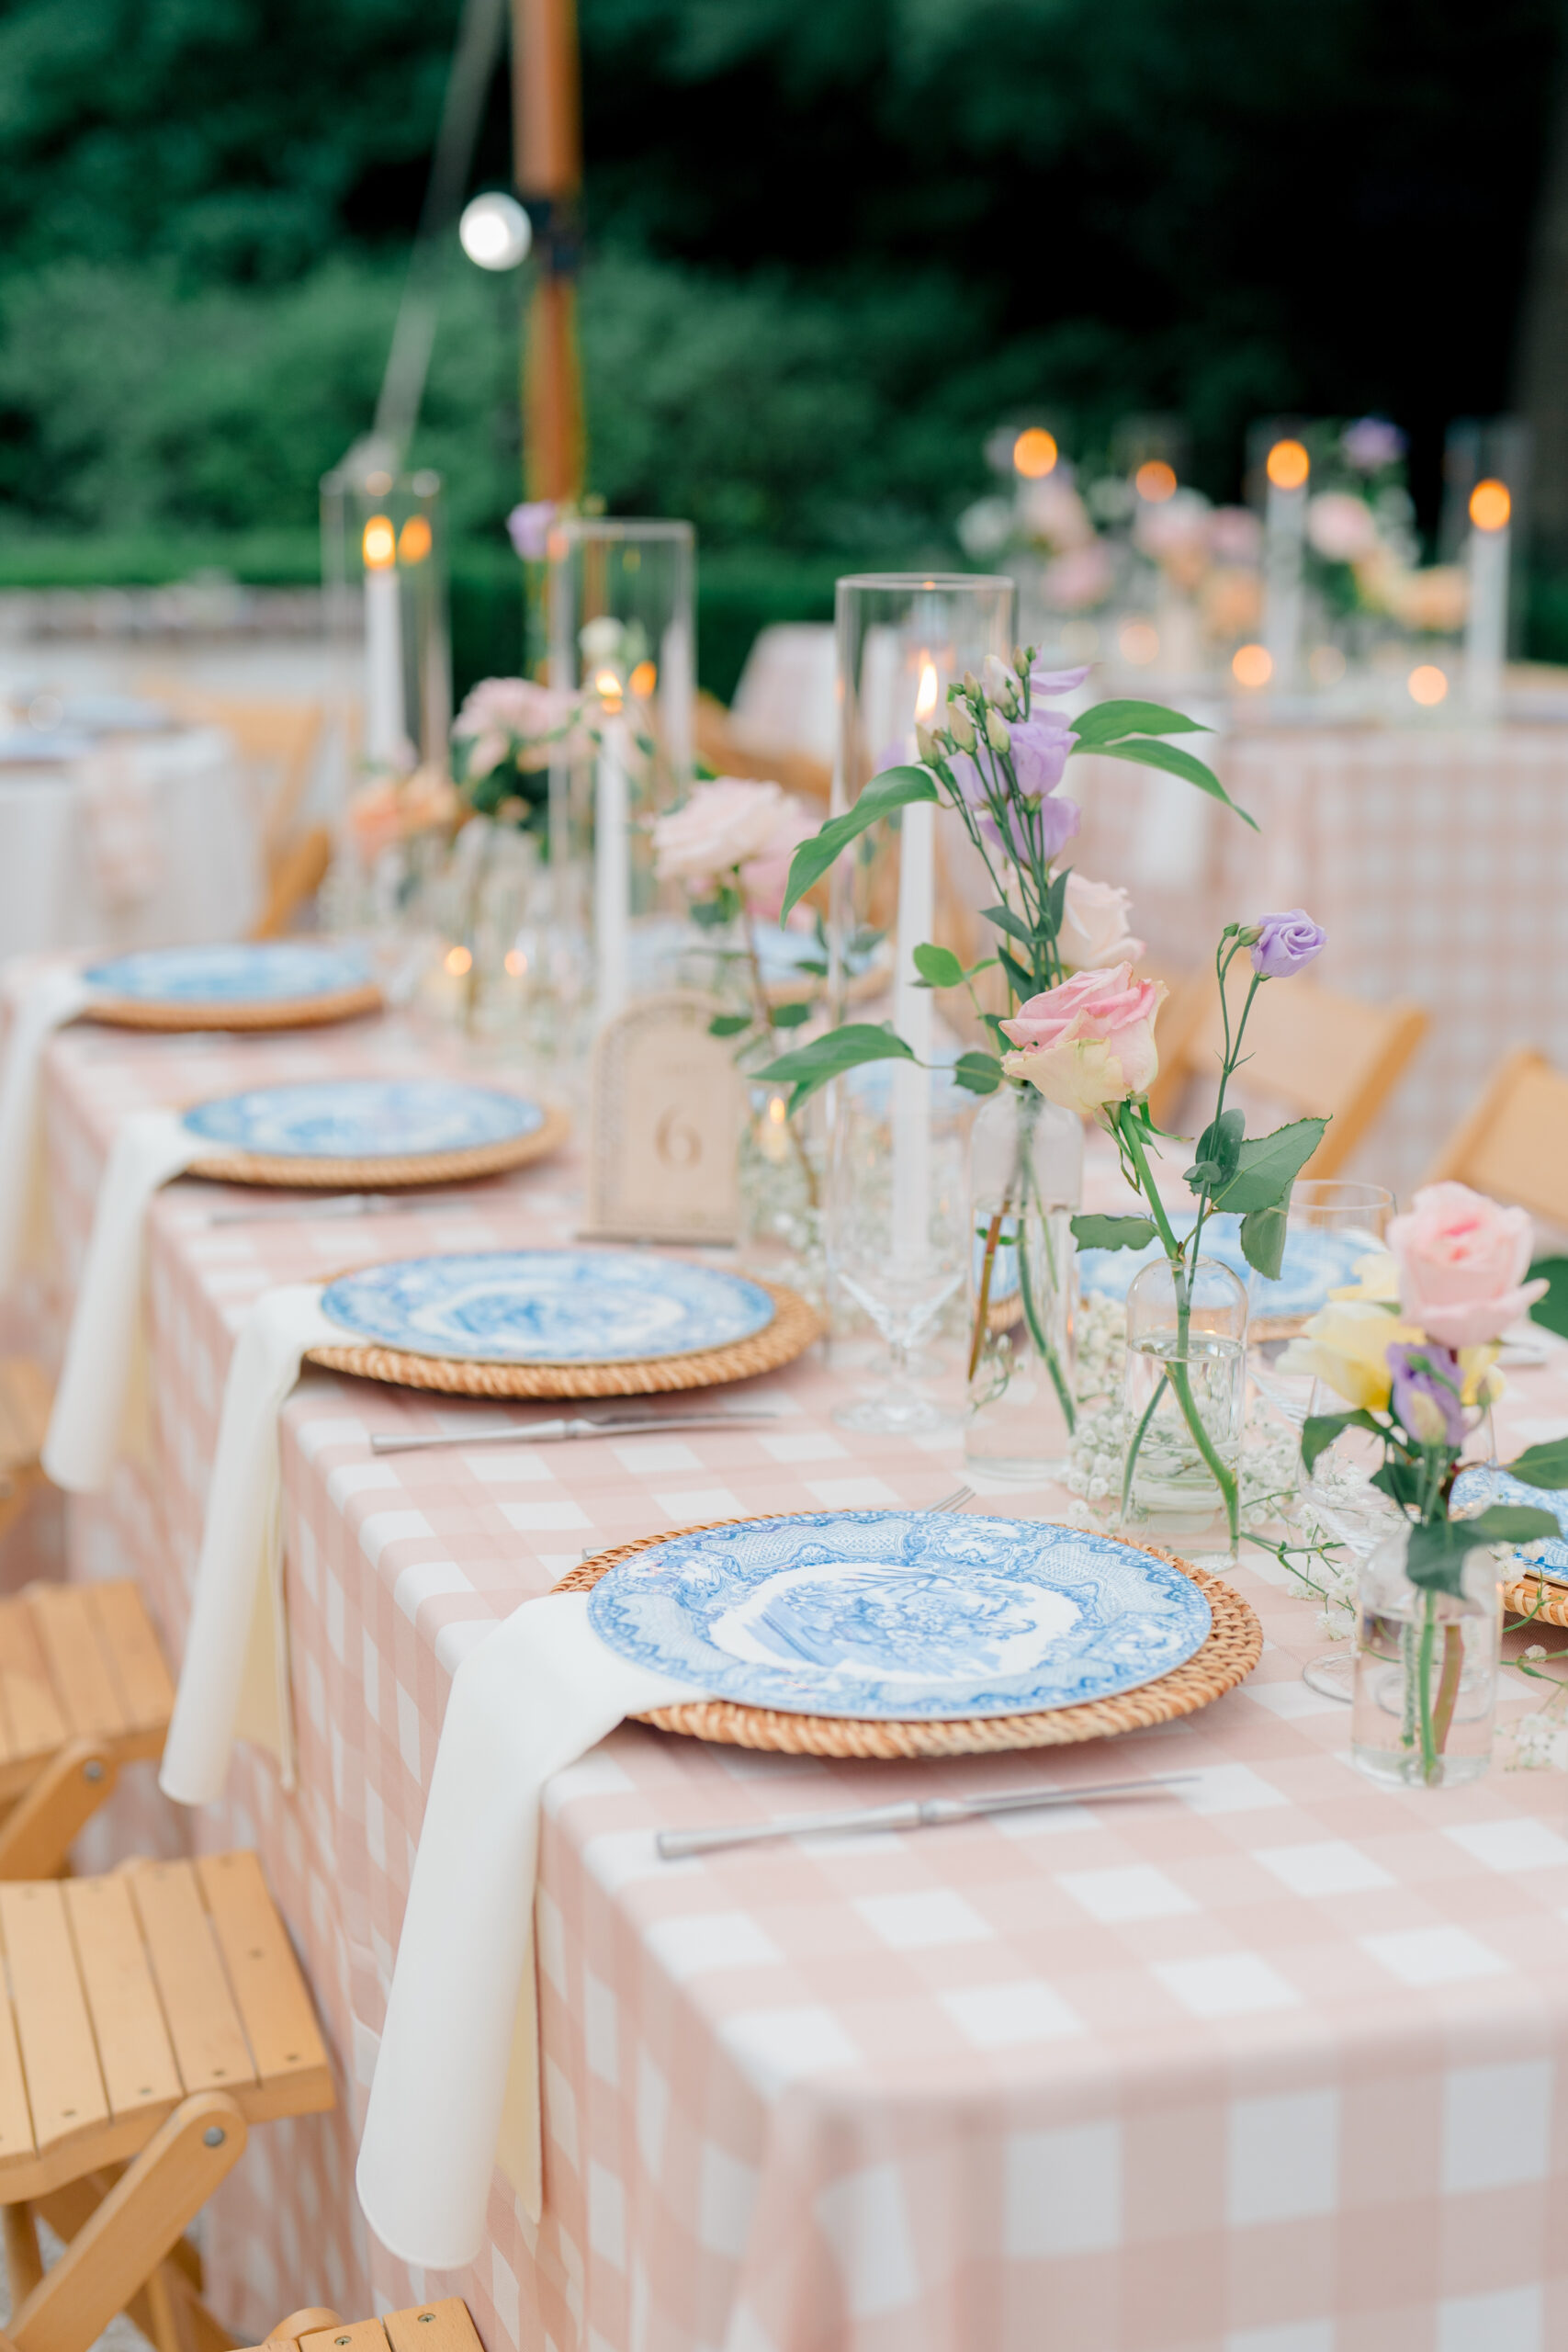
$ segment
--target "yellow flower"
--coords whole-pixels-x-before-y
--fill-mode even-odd
[[[1352,1270],[1359,1278],[1356,1283],[1330,1289],[1329,1297],[1334,1300],[1358,1299],[1393,1302],[1399,1297],[1398,1266],[1391,1251],[1378,1250],[1367,1254],[1354,1261]]]
[[[1277,1362],[1280,1374],[1320,1378],[1352,1406],[1376,1411],[1388,1407],[1392,1380],[1386,1351],[1394,1344],[1417,1342],[1424,1337],[1418,1328],[1402,1322],[1369,1297],[1356,1295],[1332,1302],[1309,1320],[1301,1335],[1291,1342]]]
[[[1468,1407],[1495,1404],[1506,1392],[1506,1384],[1502,1374],[1493,1373],[1492,1368],[1501,1351],[1501,1341],[1491,1341],[1458,1350],[1458,1361],[1463,1376],[1462,1401]]]

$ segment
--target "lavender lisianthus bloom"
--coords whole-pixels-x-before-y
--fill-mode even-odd
[[[1064,718],[1055,712],[1041,711],[1025,720],[1013,721],[1010,729],[1011,752],[1020,791],[1032,798],[1042,798],[1054,792],[1062,780],[1066,761],[1077,739]]]
[[[1391,1405],[1402,1426],[1422,1445],[1461,1446],[1467,1429],[1462,1401],[1463,1372],[1453,1351],[1428,1342],[1392,1344],[1385,1352],[1392,1376]]]
[[[1325,944],[1326,933],[1301,909],[1260,917],[1251,945],[1251,959],[1255,971],[1263,978],[1270,979],[1292,976],[1316,958]]]
[[[507,515],[507,528],[516,556],[525,561],[540,561],[547,557],[548,534],[557,514],[557,503],[552,501],[533,501],[518,504]]]
[[[1019,860],[1030,857],[1033,839],[1037,831],[1040,851],[1046,864],[1053,863],[1067,842],[1078,832],[1081,812],[1077,802],[1050,796],[1026,807],[1014,803],[1008,805],[1001,823],[987,809],[979,817],[980,831],[990,841]]]
[[[1348,462],[1359,470],[1371,473],[1394,462],[1404,454],[1407,444],[1405,435],[1388,420],[1375,416],[1366,416],[1355,421],[1344,430],[1340,445]]]
[[[1030,684],[1032,696],[1047,699],[1072,692],[1081,685],[1089,676],[1090,665],[1085,664],[1069,670],[1055,672],[1034,670],[1030,673]]]

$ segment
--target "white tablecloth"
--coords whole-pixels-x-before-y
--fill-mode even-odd
[[[228,737],[220,729],[201,728],[107,745],[75,766],[0,767],[0,956],[89,946],[126,949],[239,937],[258,910],[262,888],[260,832],[250,780]]]

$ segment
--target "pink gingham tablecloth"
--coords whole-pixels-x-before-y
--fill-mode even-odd
[[[1302,1684],[1299,1663],[1324,1645],[1314,1611],[1267,1558],[1237,1572],[1269,1639],[1252,1681],[1196,1718],[1109,1747],[932,1766],[836,1765],[705,1747],[629,1724],[551,1785],[537,1914],[547,2132],[545,2220],[533,2229],[498,2175],[484,2258],[460,2277],[412,2276],[369,2241],[352,2198],[353,2156],[451,1672],[470,1645],[589,1550],[725,1513],[935,1500],[959,1468],[957,1440],[924,1449],[850,1436],[829,1419],[850,1379],[814,1359],[767,1380],[776,1428],[374,1458],[372,1429],[491,1427],[497,1412],[310,1373],[283,1415],[288,1588],[301,1788],[286,1799],[266,1764],[243,1749],[228,1802],[195,1825],[200,1843],[255,1842],[312,1980],[340,2077],[337,2114],[260,2130],[209,2215],[209,2291],[243,2340],[315,2299],[352,2312],[462,2292],[488,2345],[567,2352],[1546,2352],[1567,2342],[1568,1786],[1559,1773],[1503,1770],[1454,1793],[1384,1793],[1350,1770],[1348,1712]],[[233,1326],[260,1289],[392,1254],[567,1238],[578,1217],[570,1163],[555,1161],[409,1218],[213,1227],[210,1211],[241,1196],[182,1181],[154,1205],[150,1254],[155,1422],[148,1461],[123,1466],[103,1502],[71,1506],[75,1573],[139,1572],[177,1655]],[[62,1312],[113,1122],[128,1110],[277,1078],[451,1065],[454,1052],[389,1022],[273,1041],[156,1040],[79,1028],[50,1049],[50,1160],[63,1237]],[[1199,1776],[1179,1801],[1070,1809],[913,1835],[811,1841],[660,1864],[656,1828],[928,1793],[1179,1770]],[[1568,1350],[1516,1386],[1510,1442],[1560,1429],[1568,1415]],[[118,1815],[121,1838],[189,1834],[131,1800]],[[989,1508],[1049,1515],[1061,1498],[1010,1490]]]

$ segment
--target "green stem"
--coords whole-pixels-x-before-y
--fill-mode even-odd
[[[1435,1785],[1439,1775],[1431,1706],[1431,1674],[1436,1626],[1436,1595],[1429,1590],[1426,1593],[1417,1663],[1417,1710],[1423,1778],[1427,1786]]]
[[[1121,1517],[1125,1521],[1137,1456],[1146,1431],[1167,1384],[1167,1374],[1163,1368],[1129,1448],[1124,1464]]]
[[[1238,1064],[1245,1028],[1257,993],[1262,982],[1262,975],[1254,973],[1233,1039],[1230,1029],[1226,984],[1230,965],[1239,948],[1233,947],[1229,956],[1216,958],[1220,1001],[1224,1027],[1224,1051],[1212,1123],[1216,1125],[1223,1114],[1228,1080]],[[1211,1204],[1208,1193],[1200,1193],[1192,1238],[1193,1259],[1199,1254],[1202,1227]]]
[[[1445,1750],[1459,1695],[1463,1662],[1463,1626],[1449,1623],[1443,1628],[1443,1656],[1437,1704],[1434,1711],[1433,1745],[1439,1754]]]
[[[1070,1434],[1076,1430],[1076,1413],[1056,1353],[1043,1328],[1034,1304],[1029,1272],[1027,1243],[1028,1203],[1026,1196],[1021,1206],[1018,1223],[1017,1245],[1021,1292],[1027,1323],[1037,1351],[1043,1359],[1060,1404]],[[1049,1236],[1046,1232],[1046,1247],[1049,1251]],[[1041,1208],[1043,1221],[1046,1213]]]
[[[1239,1481],[1219,1456],[1193,1395],[1186,1359],[1190,1332],[1190,1302],[1181,1249],[1176,1238],[1152,1178],[1137,1127],[1125,1103],[1111,1114],[1139,1172],[1140,1187],[1166,1249],[1178,1300],[1178,1341],[1176,1357],[1166,1369],[1190,1432],[1224,1498],[1232,1547],[1239,1542]]]
[[[976,1374],[988,1327],[990,1290],[1000,1228],[1008,1211],[1008,1200],[1005,1195],[1003,1201],[992,1215],[987,1227],[978,1294],[975,1325],[966,1377],[972,1383]]]

